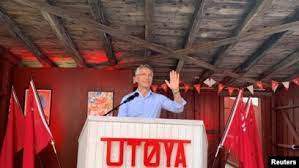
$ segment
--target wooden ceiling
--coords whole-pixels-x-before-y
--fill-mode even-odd
[[[180,71],[183,81],[190,83],[201,82],[209,77],[228,85],[242,86],[249,83],[254,83],[259,80],[267,82],[272,79],[279,80],[288,80],[299,74],[299,0],[293,0],[159,0],[0,0],[0,45],[21,59],[23,65],[27,67],[59,67],[63,68],[78,67],[128,69],[134,69],[140,64],[146,63],[152,66],[155,72],[155,82],[163,81],[168,78],[168,72],[172,69]]]

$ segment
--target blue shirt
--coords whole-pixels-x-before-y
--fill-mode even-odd
[[[131,101],[120,106],[118,114],[119,117],[131,117],[152,118],[159,118],[160,116],[161,110],[162,108],[172,112],[177,113],[183,112],[184,106],[186,102],[183,98],[183,100],[182,104],[176,102],[170,99],[163,95],[155,93],[151,91],[145,96],[143,97],[138,90],[135,91],[123,97],[122,102],[132,95],[137,91],[140,95]]]

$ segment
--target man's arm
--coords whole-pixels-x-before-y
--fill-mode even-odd
[[[174,99],[174,101],[180,104],[183,104],[184,101],[180,94],[179,85],[180,80],[179,79],[179,75],[176,71],[172,70],[170,73],[170,81],[165,80],[165,81],[168,86],[172,91]]]
[[[183,112],[185,104],[186,104],[186,102],[181,96],[180,101],[181,102],[174,101],[163,95],[161,95],[162,108],[175,113],[179,113]]]

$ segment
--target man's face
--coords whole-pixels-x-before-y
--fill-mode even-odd
[[[136,83],[137,81],[138,87],[150,88],[150,87],[152,83],[153,77],[153,73],[150,69],[146,68],[141,68],[137,74],[135,75],[134,80]]]

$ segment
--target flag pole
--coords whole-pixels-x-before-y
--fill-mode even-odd
[[[55,143],[53,139],[52,139],[50,143],[51,143],[53,151],[54,151],[57,162],[59,166],[59,168],[62,168],[58,155],[55,145]]]
[[[240,100],[241,95],[243,94],[243,90],[241,89],[238,94],[236,101],[234,103],[233,108],[232,108],[228,119],[226,123],[224,131],[224,135],[223,135],[219,144],[217,148],[217,150],[214,157],[213,161],[212,168],[214,168],[215,163],[220,149],[221,148],[223,147],[223,143],[225,139],[227,134],[228,128],[230,125],[234,116],[236,110],[236,106]],[[242,99],[241,101],[243,101]]]

